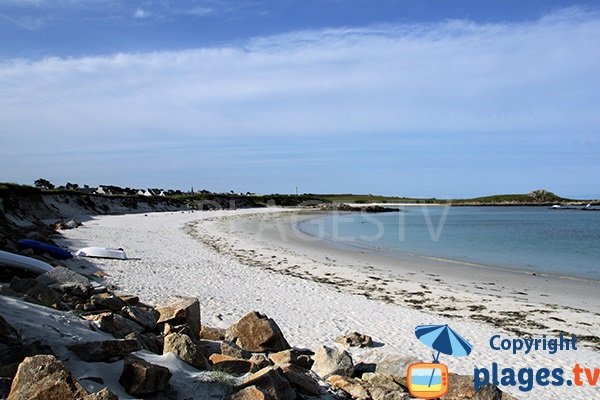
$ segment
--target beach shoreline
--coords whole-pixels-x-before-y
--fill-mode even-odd
[[[519,335],[530,334],[576,335],[591,345],[598,345],[595,328],[600,326],[600,299],[597,295],[600,282],[589,280],[498,268],[411,254],[386,254],[377,250],[339,245],[306,234],[295,228],[296,223],[325,214],[306,212],[290,212],[267,215],[226,218],[204,221],[201,229],[201,241],[221,252],[235,257],[242,262],[258,265],[267,269],[331,285],[337,289],[377,300],[429,311],[445,317],[470,319],[485,322]],[[236,237],[232,242],[222,237]]]
[[[291,220],[298,210],[280,209],[247,209],[198,212],[154,213],[96,217],[79,228],[64,232],[63,244],[71,248],[92,245],[126,248],[131,260],[94,260],[94,264],[107,274],[107,283],[124,293],[134,294],[148,304],[159,304],[174,296],[194,296],[200,300],[203,324],[225,328],[250,311],[257,310],[276,320],[291,346],[315,349],[319,344],[331,345],[338,336],[356,331],[372,336],[378,347],[351,350],[355,362],[372,363],[388,355],[399,354],[429,361],[432,353],[414,337],[416,325],[449,324],[473,343],[473,352],[466,358],[444,356],[442,360],[452,372],[471,375],[476,367],[490,367],[492,363],[515,368],[561,367],[568,371],[576,362],[592,368],[599,352],[581,342],[577,351],[550,354],[543,352],[516,355],[491,349],[489,343],[492,336],[517,337],[511,328],[524,330],[519,322],[538,322],[544,326],[533,333],[535,337],[558,335],[565,323],[579,328],[578,336],[592,335],[599,328],[596,299],[592,297],[586,309],[567,306],[552,306],[533,302],[534,295],[511,294],[507,289],[481,287],[472,292],[438,271],[437,277],[427,275],[426,271],[406,271],[406,278],[395,277],[381,265],[356,265],[355,256],[318,248],[324,244],[314,241],[314,247],[294,240],[277,241],[275,236],[292,229]],[[500,388],[521,399],[590,398],[596,393],[593,387],[578,387],[575,395],[567,386],[537,387],[529,393],[523,393],[513,386]],[[552,293],[539,289],[539,295]],[[437,296],[437,308],[431,299]],[[471,315],[481,315],[479,320]]]

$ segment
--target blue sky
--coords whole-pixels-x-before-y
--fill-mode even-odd
[[[56,183],[109,184],[137,187],[150,187],[292,193],[297,185],[301,192],[374,193],[412,196],[463,197],[499,193],[516,193],[545,188],[566,196],[600,197],[600,4],[594,1],[341,1],[234,1],[0,0],[0,181],[30,183],[42,176]]]

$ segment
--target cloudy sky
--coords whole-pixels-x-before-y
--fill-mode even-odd
[[[462,197],[499,193],[520,193],[543,187],[565,196],[600,197],[600,3],[595,1],[511,0],[496,1],[372,0],[184,1],[151,0],[0,0],[0,181],[31,183],[41,176],[61,185],[67,182],[146,187],[292,193],[298,185],[300,192],[373,193],[415,196]]]

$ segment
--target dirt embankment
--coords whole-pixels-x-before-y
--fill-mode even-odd
[[[25,237],[51,242],[50,237],[55,231],[57,224],[64,223],[70,221],[81,222],[87,220],[96,215],[155,212],[166,211],[180,211],[191,210],[187,203],[169,198],[92,195],[74,192],[47,192],[30,187],[15,185],[1,185],[0,190],[0,250],[16,251],[15,242]]]

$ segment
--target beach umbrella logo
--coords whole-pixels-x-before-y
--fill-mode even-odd
[[[446,394],[448,390],[448,370],[446,365],[439,363],[439,357],[441,353],[452,356],[467,356],[472,351],[472,345],[455,331],[446,324],[444,325],[423,325],[415,327],[415,335],[421,342],[438,353],[432,353],[433,359],[432,363],[417,363],[410,365],[407,371],[407,385],[412,396],[427,399],[437,398]]]

